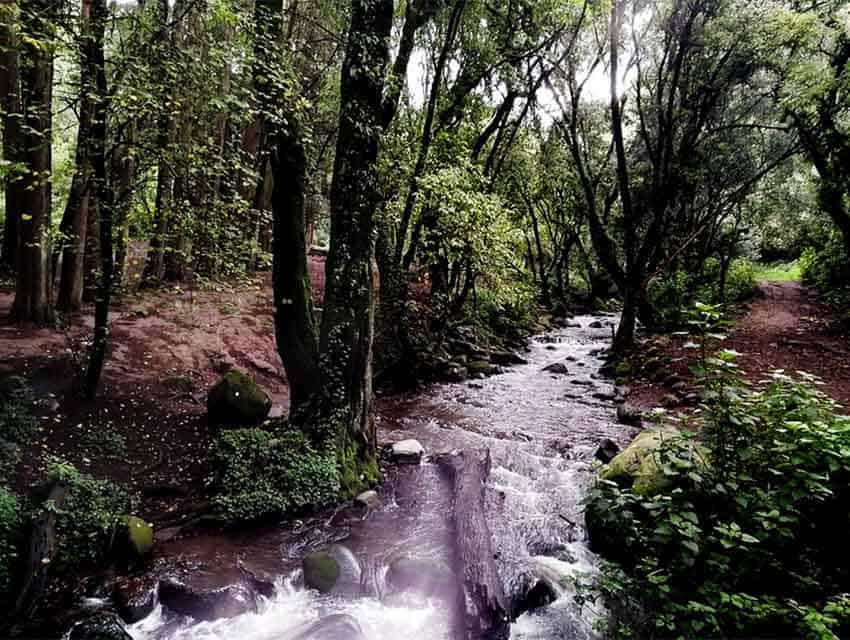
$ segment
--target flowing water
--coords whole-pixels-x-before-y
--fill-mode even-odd
[[[512,638],[519,640],[593,639],[592,624],[600,612],[576,605],[570,577],[594,572],[598,560],[587,547],[581,503],[593,474],[595,449],[604,437],[623,443],[632,431],[616,423],[613,386],[598,375],[602,351],[609,345],[614,317],[581,316],[565,327],[531,341],[526,363],[485,379],[434,386],[423,393],[380,402],[381,440],[391,442],[415,437],[429,452],[489,448],[493,464],[484,500],[499,572],[507,593],[515,593],[521,584],[547,583],[558,596],[553,603],[521,616],[512,626]],[[365,519],[331,525],[326,518],[304,522],[301,527],[248,541],[227,542],[238,549],[238,556],[278,576],[274,596],[261,601],[258,612],[204,623],[171,614],[160,608],[130,629],[135,640],[289,640],[311,623],[332,614],[348,614],[357,620],[366,640],[450,640],[458,637],[460,612],[443,599],[386,597],[385,568],[399,557],[433,560],[454,566],[449,485],[427,457],[420,466],[390,467],[390,478],[382,490],[382,504]],[[300,587],[299,560],[308,551],[342,538],[363,567],[363,597],[324,596]],[[542,368],[560,361],[569,373],[551,374]]]

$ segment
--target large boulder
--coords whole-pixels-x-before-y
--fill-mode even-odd
[[[302,561],[302,567],[305,585],[320,592],[351,596],[361,595],[361,567],[355,556],[348,548],[341,545],[333,545],[326,550],[310,553]]]
[[[630,487],[640,495],[653,495],[665,489],[670,483],[659,464],[660,451],[673,440],[681,438],[682,434],[674,429],[658,428],[641,432],[625,449],[614,457],[602,471],[600,475],[602,479],[616,482],[624,487]],[[706,464],[707,454],[703,448],[692,443],[686,447],[687,455],[700,465]]]
[[[156,606],[157,600],[157,582],[156,578],[149,576],[132,577],[122,578],[113,586],[113,600],[118,613],[125,622],[131,624],[139,621],[148,616]]]
[[[258,425],[265,420],[271,410],[272,402],[267,393],[248,375],[237,370],[233,369],[224,374],[213,386],[210,390],[207,399],[207,408],[210,420],[219,425],[244,426]]]
[[[435,560],[400,558],[390,564],[386,577],[388,594],[393,595],[408,592],[416,593],[426,597],[442,597],[450,600],[457,591],[458,585],[458,578],[451,569],[445,563]]]
[[[360,640],[364,637],[362,630],[356,619],[346,614],[332,614],[312,623],[301,626],[289,635],[285,636],[285,640]]]
[[[231,618],[245,613],[257,611],[258,603],[257,593],[251,586],[240,582],[219,587],[205,588],[187,584],[174,578],[167,578],[159,582],[159,597],[162,605],[173,612],[201,620],[209,621],[221,618]]]
[[[85,619],[75,624],[67,635],[67,640],[133,640],[132,636],[129,634],[118,616],[108,613],[101,613]]]

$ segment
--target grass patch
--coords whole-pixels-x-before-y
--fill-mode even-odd
[[[762,264],[756,266],[756,271],[755,276],[757,281],[783,282],[798,281],[802,280],[802,269],[799,261],[795,261],[784,263]]]

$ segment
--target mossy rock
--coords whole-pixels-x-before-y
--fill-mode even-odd
[[[212,422],[222,425],[245,426],[260,424],[268,415],[272,406],[271,398],[251,377],[244,373],[236,370],[230,370],[223,375],[210,390],[207,399],[207,407],[209,416]]]
[[[119,554],[123,554],[128,562],[143,559],[151,553],[154,542],[154,527],[137,516],[128,515],[121,518],[116,533],[116,544]]]
[[[307,587],[315,589],[324,593],[330,593],[334,588],[340,576],[340,568],[336,560],[327,551],[313,552],[302,559],[302,566],[304,577],[304,582]]]
[[[467,369],[470,375],[476,375],[478,374],[487,375],[491,373],[493,368],[489,361],[481,360],[470,360],[467,365]]]
[[[600,475],[602,479],[616,482],[621,485],[632,488],[634,492],[640,495],[655,495],[669,486],[670,481],[664,474],[658,463],[659,454],[662,448],[672,440],[682,437],[681,433],[674,429],[661,428],[643,431],[603,469]],[[703,466],[707,464],[707,452],[698,445],[691,443],[687,449],[694,462]]]
[[[358,597],[362,591],[361,582],[362,572],[361,567],[357,559],[350,549],[342,545],[335,544],[325,550],[308,554],[302,561],[302,567],[305,585],[324,593],[329,593],[349,597]]]

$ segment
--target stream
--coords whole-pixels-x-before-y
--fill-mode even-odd
[[[456,450],[489,448],[493,463],[484,501],[499,573],[507,594],[516,593],[519,585],[542,581],[557,595],[554,602],[520,616],[512,625],[511,637],[516,640],[594,639],[593,622],[603,612],[576,605],[570,577],[595,572],[598,561],[587,545],[581,504],[595,469],[594,453],[601,440],[610,438],[622,446],[634,432],[616,422],[613,385],[598,375],[602,351],[609,346],[614,316],[582,316],[572,319],[567,327],[536,337],[522,356],[528,361],[485,379],[436,385],[412,395],[379,400],[381,443],[416,438],[427,451],[421,465],[391,465],[388,480],[380,490],[381,503],[366,519],[330,524],[328,517],[297,523],[295,527],[242,539],[213,540],[198,554],[219,558],[233,554],[275,578],[275,592],[261,601],[257,612],[202,623],[156,607],[148,617],[129,628],[134,640],[290,640],[315,621],[333,614],[346,614],[357,620],[365,640],[452,640],[459,637],[460,612],[444,600],[412,596],[386,597],[387,566],[399,557],[440,562],[455,567],[449,485],[427,454]],[[319,594],[300,586],[300,560],[304,554],[340,540],[359,559],[366,596],[351,598]],[[563,363],[569,372],[553,373],[542,370],[552,363]],[[347,640],[348,634],[332,637]]]

